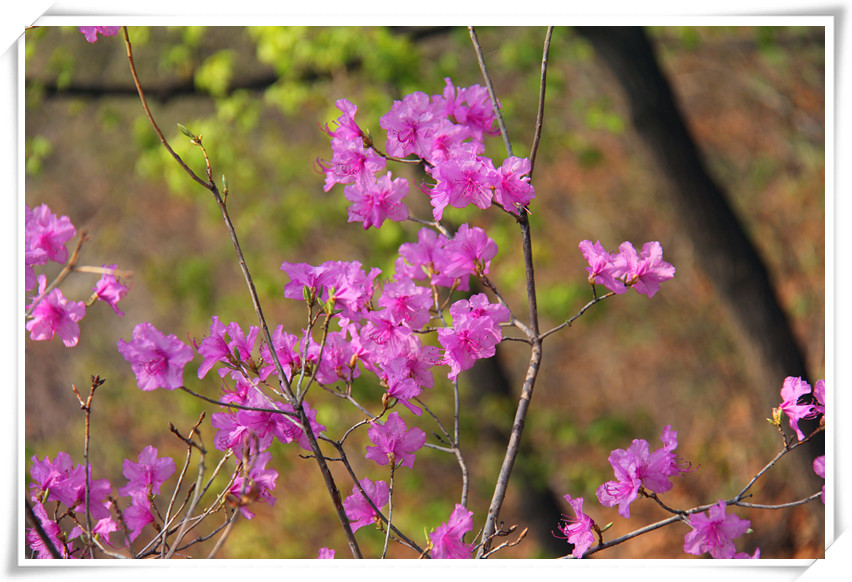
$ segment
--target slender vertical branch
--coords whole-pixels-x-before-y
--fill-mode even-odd
[[[382,559],[386,558],[391,529],[393,509],[393,493],[395,470],[396,466],[395,459],[391,459],[390,468],[389,496],[388,501],[388,527],[386,532],[382,554]]]
[[[84,402],[76,386],[72,385],[72,389],[79,401],[81,408],[85,413],[84,442],[84,461],[85,481],[84,498],[86,533],[87,537],[86,542],[86,547],[90,559],[94,559],[92,540],[92,527],[90,507],[91,483],[89,454],[91,409],[93,397],[96,389],[105,382],[96,375],[91,377],[91,384],[89,394]]]
[[[500,510],[504,501],[514,463],[519,451],[521,438],[536,379],[540,368],[542,349],[538,319],[529,217],[527,213],[521,212],[517,220],[521,228],[523,244],[523,251],[529,312],[529,333],[531,349],[531,355],[505,455],[498,477],[481,537],[482,542],[476,557],[481,558],[488,552],[496,530],[496,525]],[[473,27],[469,27],[471,37],[485,82],[492,100],[508,155],[512,155],[511,145],[499,109],[491,80],[486,68],[482,51]]]
[[[509,158],[513,155],[511,145],[506,127],[503,119],[498,100],[494,91],[490,75],[488,74],[480,44],[474,27],[470,26],[468,28],[482,74],[491,98],[493,108],[497,117],[498,125]]]
[[[542,58],[540,90],[534,137],[531,148],[529,177],[531,181],[535,166],[535,162],[542,131],[545,100],[547,68],[548,57],[553,30],[554,26],[548,26],[545,38]]]

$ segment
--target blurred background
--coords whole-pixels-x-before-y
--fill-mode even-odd
[[[671,507],[687,508],[733,496],[781,447],[777,431],[767,423],[785,375],[805,375],[812,382],[825,376],[824,320],[825,46],[822,27],[651,27],[645,31],[705,163],[763,262],[806,368],[767,369],[726,295],[720,293],[664,176],[630,114],[630,96],[586,35],[562,26],[554,31],[550,53],[544,126],[533,179],[537,194],[530,218],[543,331],[573,316],[591,297],[578,242],[590,238],[614,252],[622,241],[659,241],[678,274],[651,299],[632,293],[598,304],[573,325],[549,337],[524,434],[524,454],[516,469],[500,519],[531,531],[524,542],[495,556],[530,558],[564,555],[568,545],[553,537],[566,493],[587,499],[583,509],[601,525],[614,521],[608,540],[668,516],[649,500],[634,501],[628,521],[598,504],[593,493],[612,474],[607,455],[641,437],[655,449],[667,423],[678,432],[678,453],[697,469],[677,479],[664,500]],[[121,35],[89,44],[74,27],[39,27],[25,33],[26,204],[46,204],[92,236],[83,249],[82,265],[116,264],[135,273],[119,319],[105,304],[88,308],[78,347],[26,340],[25,462],[64,451],[82,463],[83,416],[70,385],[86,389],[93,374],[107,379],[95,398],[91,448],[94,476],[122,486],[121,463],[150,443],[181,464],[185,448],[168,430],[169,421],[184,432],[206,411],[202,434],[214,458],[209,416],[216,408],[181,393],[142,392],[114,345],[143,320],[188,342],[208,335],[212,315],[247,326],[257,322],[221,216],[209,193],[190,180],[161,146],[139,104]],[[335,101],[345,97],[358,106],[357,120],[384,144],[378,119],[411,90],[440,93],[448,76],[458,88],[483,83],[467,28],[132,27],[130,33],[139,76],[155,118],[173,147],[201,175],[204,159],[177,130],[177,122],[204,136],[215,177],[228,176],[228,205],[269,324],[295,332],[303,326],[304,306],[283,296],[282,262],[358,261],[390,275],[399,244],[414,239],[420,226],[410,222],[364,231],[359,223],[349,223],[341,186],[325,194],[315,160],[332,156],[323,125],[338,117]],[[313,461],[278,446],[269,465],[279,471],[276,505],[254,504],[255,520],[239,522],[219,556],[233,558],[311,558],[325,545],[347,557],[346,544]],[[470,503],[476,530],[483,525],[529,355],[521,343],[503,342],[494,361],[462,375],[462,448],[472,476]],[[544,28],[477,28],[516,156],[529,156],[536,119]],[[424,449],[412,470],[397,471],[393,521],[419,543],[451,513],[462,485],[457,464],[448,454]],[[819,503],[785,511],[735,511],[752,522],[753,533],[736,540],[739,552],[761,548],[763,558],[813,558],[823,556],[823,506]],[[452,211],[450,220],[484,227],[500,246],[490,276],[520,318],[526,313],[519,229],[503,212]],[[814,457],[799,449],[755,485],[753,503],[786,503],[818,490],[822,482],[805,471]],[[598,554],[594,558],[695,558],[681,552],[686,526],[676,524]],[[360,417],[329,394],[315,390],[310,399],[331,435],[339,435]],[[451,421],[451,389],[438,370],[428,403],[445,422]],[[197,381],[198,357],[184,374],[187,387],[214,398],[221,387],[214,373]],[[74,273],[62,286],[67,298],[87,298],[98,276]],[[383,535],[366,527],[356,534],[366,555],[380,554]],[[415,216],[429,218],[428,202],[413,189],[408,204]],[[365,379],[355,389],[377,407],[382,390]],[[360,475],[387,480],[384,469],[364,460],[355,463]],[[506,154],[499,136],[486,141],[486,153],[498,165]],[[344,497],[352,490],[343,472],[333,466]],[[417,183],[423,177],[397,166],[388,169]],[[367,443],[365,433],[352,441],[353,460]],[[431,436],[436,427],[402,412]],[[391,557],[414,557],[402,547],[391,547]],[[190,554],[203,557],[212,546],[208,541]]]

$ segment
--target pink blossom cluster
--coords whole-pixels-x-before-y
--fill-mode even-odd
[[[677,446],[676,433],[669,424],[664,429],[661,437],[664,447],[650,453],[648,442],[635,438],[628,450],[618,449],[612,451],[609,460],[615,472],[616,480],[606,482],[597,489],[597,497],[601,505],[611,507],[619,504],[618,513],[628,519],[630,503],[637,498],[641,487],[654,494],[661,494],[670,490],[673,485],[668,477],[689,471],[673,452]],[[725,501],[720,500],[706,512],[691,514],[686,522],[693,528],[686,534],[683,547],[685,552],[698,555],[708,552],[714,558],[760,558],[759,547],[752,556],[744,552],[736,553],[733,540],[748,531],[751,522],[727,513]],[[573,498],[569,495],[563,496],[574,512],[574,517],[564,516],[554,535],[563,539],[574,546],[572,554],[575,558],[582,558],[595,541],[594,531],[600,532],[593,519],[583,511],[583,497]]]
[[[744,552],[737,553],[732,540],[748,532],[750,525],[750,521],[726,512],[726,503],[721,499],[705,512],[692,515],[688,518],[688,523],[693,529],[685,536],[684,545],[684,551],[691,554],[700,555],[706,552],[716,559],[757,559],[761,556],[759,547],[752,556]]]
[[[113,518],[112,486],[107,479],[92,480],[89,468],[89,508],[93,521],[92,532],[107,544],[112,546],[111,534],[119,529],[121,523],[127,529],[129,542],[135,540],[144,527],[155,520],[152,508],[153,496],[159,494],[161,486],[176,472],[174,460],[168,457],[158,458],[157,448],[149,446],[139,453],[136,463],[125,458],[123,465],[123,474],[128,480],[127,484],[118,489],[119,496],[131,498],[120,512],[120,519]],[[34,512],[53,545],[64,558],[86,557],[79,546],[75,548],[72,541],[78,538],[84,530],[78,525],[74,525],[68,534],[64,533],[60,524],[67,512],[61,510],[61,506],[76,514],[80,522],[85,514],[86,472],[82,464],[74,465],[70,455],[61,451],[52,462],[47,456],[42,460],[32,456],[30,492]],[[33,527],[26,532],[27,543],[37,554],[40,559],[52,557],[47,546],[41,539]],[[49,513],[47,506],[48,502],[57,502]]]
[[[415,156],[435,183],[423,186],[430,199],[435,220],[441,220],[445,207],[463,208],[470,205],[485,209],[496,203],[515,216],[534,199],[535,191],[528,178],[531,168],[529,158],[508,157],[498,169],[490,158],[483,156],[485,135],[497,135],[496,118],[487,89],[478,85],[457,89],[447,77],[443,93],[430,96],[420,91],[414,92],[393,103],[390,111],[380,118],[380,127],[387,133],[386,154],[379,153],[373,146],[373,142],[354,120],[358,107],[343,98],[336,104],[342,115],[335,121],[336,129],[325,128],[331,138],[332,159],[320,164],[326,176],[324,189],[328,191],[336,184],[344,184],[344,197],[351,202],[348,221],[362,223],[365,230],[371,226],[379,228],[385,219],[400,221],[408,218],[409,212],[404,200],[410,188],[405,178],[392,178],[390,171],[379,178],[377,174],[386,168],[386,158],[399,159]]]
[[[45,203],[32,210],[25,205],[25,234],[24,238],[25,292],[29,292],[38,284],[36,294],[31,296],[27,308],[29,316],[26,326],[33,341],[48,341],[58,335],[66,347],[73,347],[78,343],[80,332],[79,322],[86,316],[86,303],[67,299],[57,285],[49,291],[46,275],[42,274],[36,275],[35,267],[52,263],[64,264],[68,259],[67,242],[75,236],[76,230],[68,217],[55,215]],[[93,299],[108,303],[119,317],[123,315],[116,303],[127,293],[127,288],[115,275],[116,265],[103,265],[104,271],[100,279],[93,288]]]
[[[599,241],[593,244],[588,239],[579,243],[580,250],[589,265],[586,269],[589,274],[588,279],[591,284],[600,284],[616,294],[624,293],[629,288],[633,288],[639,293],[652,297],[659,289],[659,284],[663,281],[672,279],[675,273],[675,267],[662,259],[663,252],[660,243],[656,241],[645,243],[638,254],[631,243],[626,241],[619,246],[619,253],[612,254],[606,251]]]
[[[619,514],[626,518],[630,516],[629,509],[630,503],[638,497],[640,486],[654,493],[665,493],[674,486],[668,478],[689,470],[678,458],[673,451],[677,446],[677,434],[669,425],[664,428],[661,438],[665,446],[651,453],[648,442],[643,439],[634,439],[628,450],[616,449],[610,454],[609,461],[614,470],[616,479],[602,484],[597,491],[597,497],[601,504],[610,507],[619,504]]]

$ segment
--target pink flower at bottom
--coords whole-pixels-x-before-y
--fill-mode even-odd
[[[317,559],[334,559],[335,555],[335,550],[325,547],[319,549]]]
[[[722,559],[735,557],[735,547],[732,540],[747,532],[750,526],[750,521],[742,519],[735,515],[726,513],[726,503],[720,499],[717,504],[708,509],[706,513],[699,513],[689,517],[689,524],[694,529],[685,536],[684,551],[691,554],[698,555],[709,552],[713,558]]]
[[[429,538],[432,544],[431,557],[435,559],[469,559],[473,550],[473,544],[467,544],[462,541],[463,535],[473,528],[472,511],[468,511],[462,504],[456,504],[455,508],[447,522],[441,524],[434,532],[429,534]]]
[[[583,497],[572,499],[570,495],[565,495],[564,498],[574,510],[575,516],[574,518],[563,516],[566,521],[558,526],[558,530],[569,543],[575,545],[572,553],[575,558],[582,558],[585,553],[594,541],[594,536],[592,532],[594,521],[587,515],[583,511]]]

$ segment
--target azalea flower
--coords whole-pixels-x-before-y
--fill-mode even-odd
[[[573,500],[570,495],[565,495],[564,498],[574,510],[575,517],[563,516],[566,521],[558,526],[558,530],[568,542],[574,545],[572,555],[576,558],[582,558],[585,553],[594,541],[594,535],[592,532],[594,521],[587,515],[583,511],[584,498],[580,497]]]
[[[432,544],[431,557],[435,559],[465,559],[470,558],[474,546],[463,542],[462,537],[473,528],[472,511],[468,511],[463,505],[457,503],[448,521],[443,523],[433,532],[428,535]]]
[[[372,422],[368,431],[368,437],[375,446],[367,446],[366,458],[376,461],[380,465],[386,465],[392,458],[394,463],[412,468],[416,452],[424,445],[426,438],[425,432],[415,426],[408,430],[406,425],[397,412],[392,412],[385,423]]]
[[[722,559],[735,557],[735,547],[732,540],[747,532],[750,526],[750,521],[739,518],[735,515],[726,513],[726,503],[720,499],[717,504],[708,509],[706,513],[700,513],[689,516],[688,521],[693,530],[686,534],[684,544],[684,551],[698,556],[708,551],[713,558]]]
[[[193,358],[193,350],[172,334],[167,337],[148,322],[142,322],[134,328],[130,343],[120,339],[117,343],[118,351],[130,364],[136,376],[139,388],[146,391],[162,388],[173,390],[182,386],[184,366]]]

